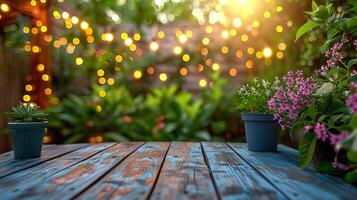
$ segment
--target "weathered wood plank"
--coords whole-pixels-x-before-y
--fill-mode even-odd
[[[7,161],[12,160],[14,159],[14,156],[13,151],[10,151],[0,154],[0,165],[5,162],[9,162]],[[44,153],[44,150],[48,148],[48,147],[55,146],[53,145],[43,145],[42,149],[42,153]]]
[[[164,200],[173,199],[217,199],[217,195],[207,166],[206,166],[202,152],[200,143],[180,142],[173,142],[168,152],[158,180],[150,199],[160,199]]]
[[[19,195],[20,197],[24,197],[32,199],[70,199],[76,196],[95,182],[109,170],[115,166],[144,143],[141,142],[133,143],[121,143],[111,147],[87,159],[58,172],[51,176],[43,178],[40,184],[33,184],[25,190],[31,190],[31,194],[28,195],[26,191]]]
[[[69,153],[36,166],[7,176],[0,179],[0,192],[1,196],[5,199],[30,199],[31,195],[35,194],[36,189],[41,189],[36,187],[36,185],[41,185],[44,180],[49,177],[63,170],[84,160],[94,155],[99,152],[104,150],[115,144],[113,143],[106,143],[104,144],[91,145],[73,152]]]
[[[211,171],[220,196],[223,199],[288,199],[278,189],[274,187],[241,158],[225,143],[207,143],[202,143],[204,153]]]
[[[160,170],[162,164],[169,147],[171,143],[161,143],[149,142],[139,148],[116,167],[107,175],[82,194],[79,199],[129,199],[144,199],[148,197],[154,185]]]
[[[47,161],[57,157],[71,152],[84,147],[88,146],[90,144],[77,144],[75,145],[55,145],[44,149],[40,158],[29,159],[17,160],[11,159],[4,162],[0,164],[0,178],[9,175],[27,168],[32,167]]]
[[[292,159],[281,153],[280,147],[278,153],[270,153],[252,152],[248,151],[245,144],[232,143],[228,144],[243,158],[262,175],[292,199],[303,199],[301,200],[310,199],[355,199],[357,195],[357,188],[354,187],[346,183],[340,182],[338,184],[329,177],[310,169],[303,171],[298,167],[297,162],[292,162]]]

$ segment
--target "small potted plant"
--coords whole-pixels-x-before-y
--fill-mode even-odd
[[[268,106],[268,102],[274,94],[276,90],[276,86],[278,79],[275,80],[275,83],[271,82],[265,80],[259,81],[255,78],[252,82],[245,85],[238,91],[236,102],[236,107],[239,112],[241,112],[242,120],[244,121],[245,131],[248,148],[248,150],[252,151],[263,152],[275,152],[277,148],[278,138],[278,124],[273,115],[269,110]]]
[[[22,103],[20,102],[17,106],[13,107],[13,112],[6,113],[9,121],[8,123],[8,127],[10,131],[12,141],[12,145],[14,153],[14,158],[17,159],[35,158],[40,157],[41,153],[44,134],[47,126],[47,122],[48,114],[41,111],[39,107],[28,103]]]

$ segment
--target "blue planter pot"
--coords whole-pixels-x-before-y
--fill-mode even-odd
[[[12,123],[8,123],[8,127],[10,130],[13,150],[15,159],[19,159],[36,158],[40,157],[41,155],[42,146],[45,129],[47,126],[47,122],[42,122],[20,123]]]
[[[273,118],[273,114],[255,113],[242,113],[242,118],[244,122],[246,138],[249,151],[266,152],[274,152],[277,150],[278,136],[278,123]]]

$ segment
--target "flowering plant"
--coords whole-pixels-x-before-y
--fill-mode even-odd
[[[276,86],[279,82],[279,81],[276,77],[275,82],[266,81],[265,79],[259,81],[257,78],[254,78],[252,82],[245,85],[239,90],[237,95],[236,98],[236,107],[238,111],[243,112],[244,112],[270,113],[267,105],[268,100],[272,97],[275,92],[277,88]]]
[[[297,38],[313,28],[319,27],[323,30],[327,30],[327,40],[322,48],[326,63],[315,71],[316,76],[303,79],[302,72],[289,72],[284,78],[284,84],[278,87],[277,91],[273,97],[269,102],[269,108],[273,110],[277,119],[283,128],[289,128],[291,133],[298,127],[303,127],[304,134],[300,142],[299,151],[299,160],[301,168],[306,168],[313,159],[316,167],[323,172],[336,175],[344,175],[347,181],[357,183],[357,86],[357,71],[353,69],[357,63],[356,53],[357,45],[357,40],[350,39],[356,37],[357,23],[355,16],[357,9],[357,5],[353,4],[350,10],[354,14],[350,17],[344,18],[343,14],[334,12],[332,5],[317,5],[313,0],[312,7],[312,11],[307,13],[311,15],[311,19],[297,31]],[[347,16],[352,13],[346,12]]]

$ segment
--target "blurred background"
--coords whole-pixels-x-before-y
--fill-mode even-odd
[[[0,153],[10,149],[10,144],[6,127],[6,120],[3,113],[20,101],[38,104],[50,113],[49,126],[43,143],[62,143],[149,140],[154,141],[244,141],[244,130],[238,113],[235,112],[234,95],[240,86],[254,77],[264,78],[270,80],[283,74],[289,69],[302,69],[309,74],[319,65],[320,48],[317,44],[326,37],[317,31],[305,38],[295,42],[295,32],[306,20],[303,10],[309,10],[312,2],[308,0],[75,0],[0,0]],[[343,4],[343,1],[333,1],[337,4]],[[340,13],[344,7],[338,7]],[[289,139],[283,141],[289,145]]]

